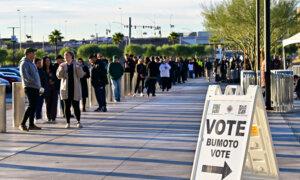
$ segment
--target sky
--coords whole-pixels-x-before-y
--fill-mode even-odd
[[[171,31],[182,32],[188,32],[204,30],[201,12],[203,5],[207,5],[213,1],[213,3],[219,2],[223,0],[0,0],[0,38],[6,38],[12,36],[12,29],[7,28],[13,26],[21,26],[21,40],[25,41],[25,34],[32,35],[33,41],[47,41],[50,33],[55,29],[60,30],[65,38],[64,40],[75,39],[80,40],[84,38],[88,39],[97,33],[99,37],[106,37],[106,29],[111,29],[112,34],[117,32],[121,32],[127,36],[128,34],[128,29],[122,27],[119,23],[128,24],[128,18],[132,16],[132,25],[162,26],[162,35],[166,36],[171,32],[170,23],[176,25]],[[133,37],[150,37],[159,36],[154,34],[154,30],[138,28],[133,30]],[[16,28],[16,37],[20,38],[20,30]],[[147,35],[143,35],[143,32],[147,32]]]

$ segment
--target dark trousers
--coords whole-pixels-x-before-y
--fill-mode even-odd
[[[44,101],[44,96],[38,96],[37,99],[37,104],[36,108],[35,117],[37,119],[42,119],[42,109]]]
[[[106,107],[106,95],[105,86],[94,86],[95,95],[98,103],[99,104],[99,108]]]
[[[148,79],[147,85],[148,89],[147,87],[147,91],[148,97],[151,93],[154,97],[155,93],[156,87],[155,88],[156,84],[156,79]]]
[[[135,93],[139,90],[140,84],[141,82],[142,84],[141,83],[141,88],[140,92],[143,93],[144,87],[144,83],[145,79],[140,77],[140,75],[138,75],[137,79],[137,83],[136,84],[134,93]]]
[[[71,107],[72,105],[74,110],[75,116],[78,122],[80,122],[80,116],[81,114],[79,105],[79,101],[71,100],[72,99],[67,99],[62,101],[64,101],[64,109],[65,107],[64,111],[67,123],[70,123],[71,113]]]
[[[58,93],[56,89],[54,88],[56,87],[51,87],[50,86],[49,91],[46,97],[46,112],[48,120],[52,120],[55,121],[57,116],[57,111],[58,97]]]
[[[189,71],[189,78],[193,78],[194,71]]]
[[[29,119],[29,126],[33,126],[34,124],[34,118],[36,110],[37,104],[37,100],[39,96],[39,90],[34,88],[25,87],[25,93],[28,99],[29,103],[29,104],[26,110],[22,120],[21,125],[26,125],[27,120]]]
[[[86,99],[88,98],[82,98],[82,109],[85,110],[86,108]]]
[[[161,78],[162,86],[162,90],[166,90],[165,89],[169,90],[171,87],[171,81],[169,77],[163,77]]]

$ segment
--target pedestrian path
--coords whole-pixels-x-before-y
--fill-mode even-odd
[[[43,127],[42,131],[25,133],[10,129],[8,133],[0,135],[0,179],[75,179],[106,179],[163,179],[178,180],[189,179],[191,172],[206,92],[208,84],[203,79],[191,80],[186,84],[176,86],[171,92],[159,93],[154,98],[128,97],[119,104],[109,104],[107,113],[94,113],[92,109],[82,115],[83,129],[79,130],[75,128],[75,120],[73,120],[73,129],[67,130],[63,128],[65,124],[64,119],[58,119],[58,124],[38,124]],[[299,111],[286,117],[274,113],[270,114],[270,123],[282,179],[300,179],[300,147],[296,129],[299,127],[299,123],[294,120],[288,123]],[[8,111],[9,120],[12,112]]]

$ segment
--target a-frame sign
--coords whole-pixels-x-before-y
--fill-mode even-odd
[[[270,179],[278,179],[279,177],[277,162],[274,150],[269,126],[263,98],[260,88],[257,86],[249,86],[246,96],[244,95],[240,86],[227,86],[224,94],[222,94],[220,86],[216,85],[211,85],[208,89],[199,135],[191,178],[191,180],[229,180],[252,179],[259,179],[263,180]]]

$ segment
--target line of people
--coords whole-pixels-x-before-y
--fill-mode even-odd
[[[81,111],[85,113],[87,99],[89,95],[88,86],[88,78],[94,90],[98,106],[95,112],[107,112],[106,91],[106,86],[110,83],[112,87],[113,97],[116,103],[121,101],[121,81],[122,77],[125,72],[130,73],[130,86],[132,86],[132,81],[136,80],[135,87],[130,87],[134,92],[133,96],[137,95],[144,96],[144,90],[146,87],[148,97],[156,95],[157,84],[164,91],[169,91],[174,84],[179,83],[185,83],[188,77],[195,78],[203,75],[203,62],[200,69],[195,67],[200,64],[196,59],[188,60],[184,60],[180,57],[176,58],[170,57],[136,57],[126,54],[123,62],[119,57],[113,56],[111,62],[100,54],[101,53],[89,55],[89,64],[85,64],[84,60],[80,58],[77,61],[73,52],[69,51],[65,52],[63,57],[59,55],[56,57],[56,61],[53,65],[50,58],[46,56],[41,59],[35,57],[36,50],[28,47],[25,51],[25,55],[20,62],[20,72],[23,86],[29,102],[19,129],[23,131],[36,130],[42,129],[35,125],[35,118],[38,123],[42,118],[42,108],[45,101],[46,107],[46,116],[49,123],[55,123],[57,116],[57,107],[60,103],[63,116],[66,120],[65,128],[70,128],[70,118],[75,117],[77,121],[76,128],[82,128],[81,119]],[[71,114],[71,107],[73,107],[74,115]],[[29,127],[25,126],[29,118]],[[81,101],[82,111],[80,108],[80,100]],[[136,78],[133,77],[136,73]]]

